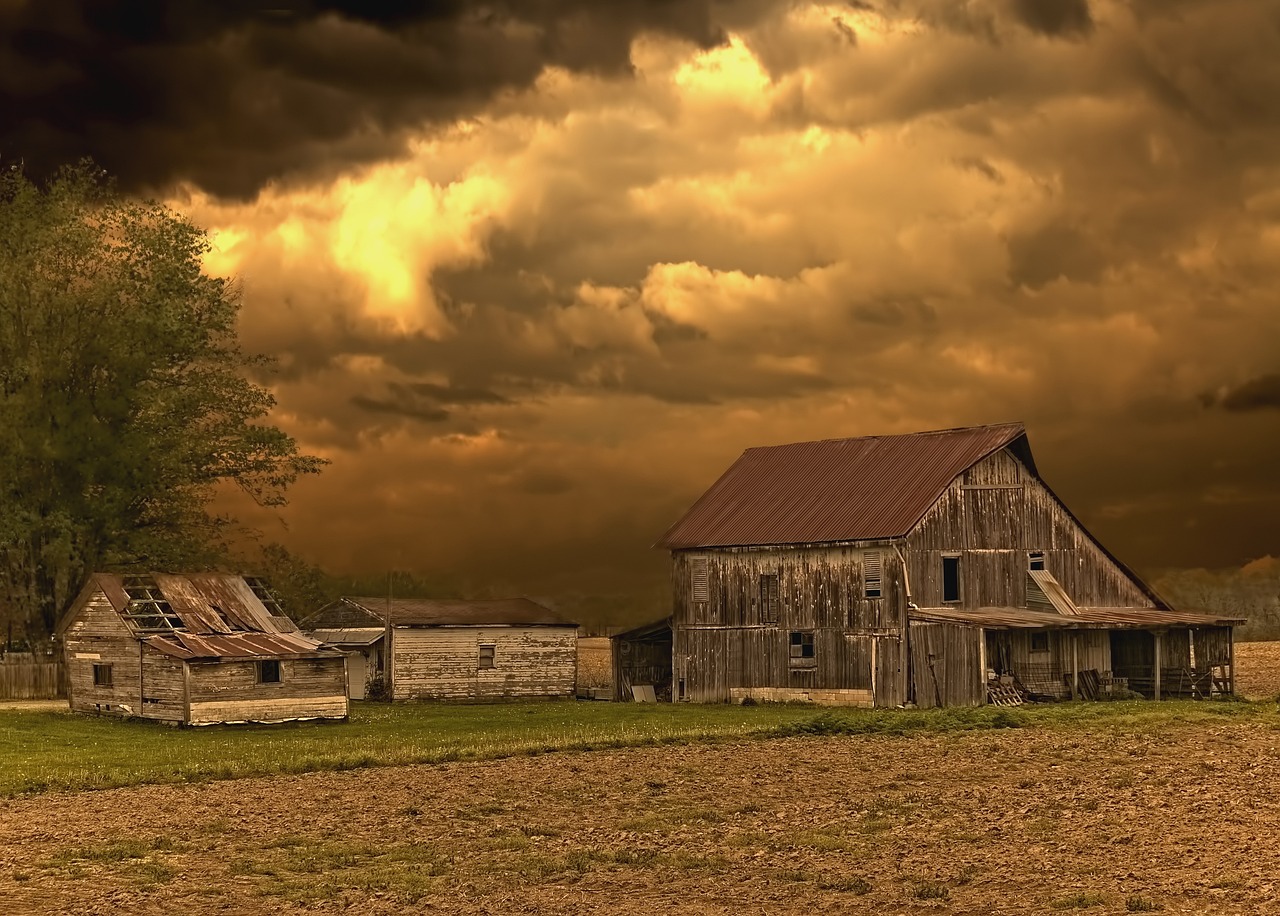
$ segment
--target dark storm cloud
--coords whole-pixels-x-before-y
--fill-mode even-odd
[[[723,40],[708,0],[627,0],[602,4],[585,0],[472,3],[444,0],[371,5],[347,0],[316,0],[267,11],[245,1],[202,4],[163,0],[80,3],[69,0],[21,0],[0,7],[0,157],[24,160],[34,176],[87,154],[131,189],[159,189],[184,178],[215,194],[249,198],[270,179],[377,160],[401,149],[405,130],[462,116],[504,90],[529,86],[548,65],[613,75],[628,73],[630,41],[648,30],[680,37],[706,47]]]
[[[1013,236],[1009,242],[1011,282],[1036,289],[1061,277],[1075,282],[1097,282],[1108,260],[1090,237],[1073,226],[1053,223],[1034,231]]]
[[[1216,403],[1227,411],[1241,412],[1268,409],[1280,409],[1280,373],[1271,373],[1251,379],[1233,388],[1228,389],[1215,399]]]
[[[1036,32],[1053,37],[1076,37],[1086,35],[1093,30],[1093,21],[1087,0],[1014,0],[1012,10],[1021,23]]]

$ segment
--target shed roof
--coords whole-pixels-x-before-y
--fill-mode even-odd
[[[381,626],[367,627],[316,628],[307,631],[307,635],[327,645],[350,647],[362,647],[372,645],[384,637],[385,633],[385,627]]]
[[[176,658],[258,658],[319,656],[332,654],[317,641],[297,633],[293,622],[286,617],[271,614],[248,581],[241,575],[218,573],[124,575],[109,573],[94,573],[60,625],[60,633],[95,594],[102,593],[139,641]],[[131,606],[138,604],[125,589],[130,580],[145,581],[147,592],[169,607],[168,624],[161,630],[139,625],[136,613],[131,616]],[[159,616],[145,615],[158,620]]]
[[[1179,611],[1138,607],[1079,607],[1074,615],[1010,607],[985,607],[974,609],[944,607],[940,608],[913,608],[908,612],[912,621],[950,623],[994,629],[1154,629],[1172,627],[1233,626],[1243,624],[1245,620],[1191,611]]]
[[[291,633],[242,633],[201,635],[175,630],[170,634],[149,636],[143,641],[163,653],[180,659],[205,658],[245,658],[312,657],[325,654],[336,655],[334,651],[324,649],[315,639]]]
[[[344,597],[340,601],[359,609],[376,620],[385,623],[389,604],[392,626],[556,626],[577,627],[576,623],[553,610],[524,597],[496,599],[435,599],[368,597]],[[307,621],[308,625],[321,618],[319,614]],[[359,624],[349,623],[345,626],[354,626]]]
[[[748,449],[654,545],[671,550],[701,547],[797,544],[881,539],[905,536],[958,475],[980,460],[1006,446],[1019,442],[1019,457],[1035,472],[1023,424],[1011,423],[906,434],[825,440]]]

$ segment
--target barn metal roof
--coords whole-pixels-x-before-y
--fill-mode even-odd
[[[1021,422],[896,435],[838,439],[749,448],[654,545],[671,550],[705,547],[796,544],[867,540],[905,536],[959,474],[985,457],[1020,440],[1026,463],[1034,470]]]
[[[910,619],[914,621],[952,623],[994,629],[1144,629],[1195,626],[1231,626],[1243,624],[1245,619],[1224,617],[1191,611],[1178,611],[1138,607],[1078,608],[1076,616],[1012,607],[985,607],[974,609],[944,608],[914,608],[909,611]]]
[[[504,625],[527,626],[578,626],[559,613],[527,598],[520,597],[499,599],[443,599],[393,598],[390,602],[391,619],[393,626],[487,626]],[[343,597],[341,601],[361,609],[377,620],[385,623],[389,600],[384,597]]]

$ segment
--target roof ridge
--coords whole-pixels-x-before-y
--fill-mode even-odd
[[[1021,421],[1006,422],[899,433],[889,433],[793,441],[771,445],[751,446],[744,449],[744,453],[753,451],[802,445],[874,440],[881,439],[900,439],[951,434],[984,430],[988,431],[1004,428],[1018,428],[1026,431],[1025,423]]]

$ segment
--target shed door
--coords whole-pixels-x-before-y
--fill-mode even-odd
[[[874,691],[873,702],[876,707],[891,707],[900,705],[905,702],[904,690],[905,682],[903,675],[903,640],[897,637],[877,636],[874,641]]]
[[[352,652],[347,657],[350,698],[360,700],[365,699],[365,688],[368,675],[368,658],[361,652]]]

